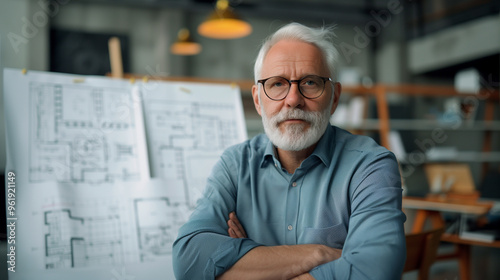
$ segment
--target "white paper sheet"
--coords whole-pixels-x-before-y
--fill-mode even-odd
[[[170,180],[182,180],[190,206],[194,206],[196,201],[200,196],[212,167],[218,159],[224,149],[243,141],[247,138],[239,88],[228,85],[200,84],[170,83],[157,83],[155,84],[143,84],[142,91],[145,110],[146,129],[149,142],[149,149],[153,176]]]
[[[174,279],[171,261],[172,244],[179,228],[187,219],[203,189],[210,170],[224,149],[246,139],[245,127],[239,89],[226,85],[163,82],[131,83],[125,80],[29,71],[25,75],[19,69],[5,69],[4,74],[4,96],[7,142],[7,172],[14,172],[16,181],[15,212],[15,272],[9,272],[9,279]]]
[[[37,183],[56,180],[61,183],[92,184],[126,181],[135,181],[149,177],[145,137],[140,106],[134,106],[131,83],[121,80],[112,80],[106,78],[44,73],[31,71],[23,75],[20,70],[5,69],[5,102],[7,133],[12,140],[10,152],[16,152],[15,162],[17,171],[27,175],[29,183]]]

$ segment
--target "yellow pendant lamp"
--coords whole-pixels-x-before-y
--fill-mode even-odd
[[[218,0],[216,3],[216,9],[198,28],[198,33],[206,37],[217,39],[232,39],[244,37],[248,35],[252,32],[252,26],[238,17],[232,10],[227,0]]]
[[[173,44],[172,44],[170,49],[171,53],[178,55],[195,55],[201,52],[201,46],[200,44],[193,41],[190,36],[189,30],[185,28],[182,28],[178,33],[178,37],[177,41]]]

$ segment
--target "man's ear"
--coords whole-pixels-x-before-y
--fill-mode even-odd
[[[335,111],[339,102],[340,97],[342,89],[342,87],[340,83],[339,82],[335,82],[333,85],[334,89],[334,99],[332,103],[331,112],[330,110],[330,115],[332,115]]]
[[[259,86],[257,85],[253,85],[252,88],[252,95],[254,103],[254,105],[259,115],[263,115],[261,113],[261,106],[259,100],[258,93],[259,95]]]

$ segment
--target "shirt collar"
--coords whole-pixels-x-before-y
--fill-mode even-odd
[[[264,161],[265,163],[267,159],[273,160],[276,165],[278,161],[275,155],[275,148],[274,146],[267,136],[266,134],[266,137],[268,140],[263,156],[261,161],[260,166],[263,167]]]
[[[325,166],[329,167],[333,157],[335,148],[335,129],[332,125],[328,125],[325,132],[321,138],[320,139],[313,153],[311,154],[317,156],[325,165]]]
[[[329,124],[325,132],[318,142],[317,146],[311,156],[316,156],[322,161],[325,166],[329,167],[333,156],[335,144],[335,128]],[[268,142],[265,149],[260,165],[262,167],[266,160],[273,160],[275,165],[278,163],[275,153],[275,148],[271,141],[268,138]]]

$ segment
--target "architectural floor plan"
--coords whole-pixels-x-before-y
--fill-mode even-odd
[[[196,85],[165,84],[156,88],[154,92],[144,92],[145,112],[146,125],[153,176],[165,178],[183,180],[187,200],[192,207],[200,196],[212,167],[218,159],[223,150],[246,139],[246,131],[241,129],[244,125],[243,119],[238,117],[242,113],[241,102],[237,93],[238,90],[230,86]]]
[[[4,74],[5,88],[4,93],[7,145],[7,170],[16,174],[16,194],[16,239],[17,272],[8,274],[10,279],[173,279],[171,254],[173,244],[179,228],[184,224],[202,193],[211,170],[225,148],[247,139],[239,89],[228,85],[163,82],[151,84],[104,78],[30,71],[26,73],[16,69],[5,69]]]
[[[76,217],[72,216],[71,210],[64,209],[57,211],[49,211],[45,212],[45,223],[48,228],[48,232],[45,237],[46,265],[47,270],[48,269],[82,267],[88,267],[98,265],[111,265],[125,263],[124,251],[122,240],[122,235],[119,215],[106,215],[95,217]]]
[[[177,204],[170,202],[168,198],[164,197],[157,198],[135,199],[134,204],[137,232],[138,244],[140,252],[140,261],[154,260],[159,256],[171,254],[172,246],[177,236],[177,231],[186,220],[186,209]]]
[[[29,87],[30,109],[30,166],[29,175],[31,183],[49,180],[55,177],[61,182],[84,183],[97,183],[140,179],[140,174],[137,136],[141,134],[137,131],[134,116],[131,93],[128,88],[56,83],[38,82],[31,82]]]

